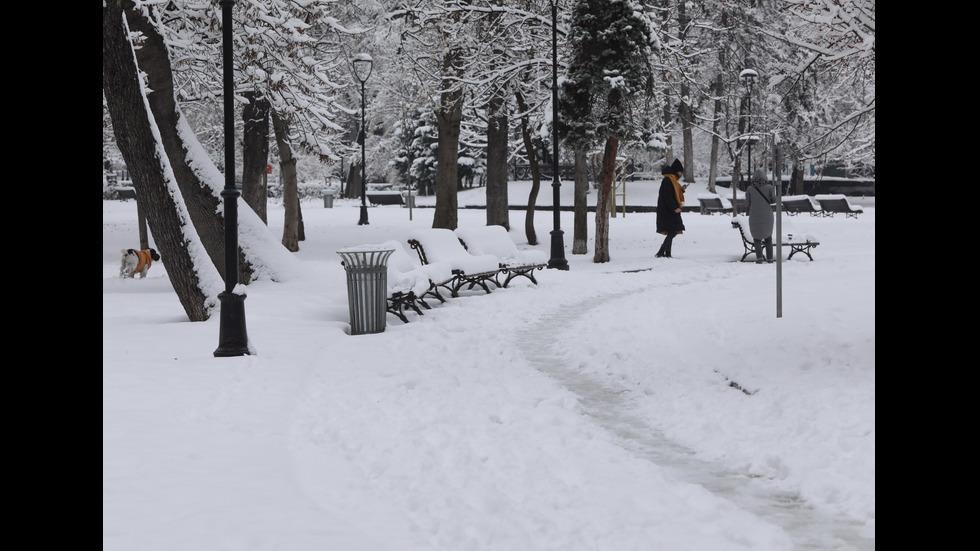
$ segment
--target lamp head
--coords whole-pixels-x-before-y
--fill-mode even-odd
[[[753,69],[744,69],[739,75],[739,81],[748,86],[752,86],[758,78],[758,73]]]
[[[372,71],[373,65],[373,60],[369,54],[364,53],[360,53],[355,55],[352,61],[353,72],[355,76],[361,84],[364,84],[368,79]]]

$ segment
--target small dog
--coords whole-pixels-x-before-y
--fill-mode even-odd
[[[153,248],[145,250],[125,249],[121,250],[122,254],[120,272],[120,278],[134,278],[138,272],[141,279],[146,278],[149,269],[153,261],[159,261],[161,257]]]

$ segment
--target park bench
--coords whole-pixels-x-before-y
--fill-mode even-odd
[[[493,255],[498,259],[499,269],[498,276],[502,274],[505,278],[502,284],[495,278],[494,282],[500,287],[506,287],[516,277],[527,277],[534,285],[538,283],[533,274],[534,270],[540,270],[547,266],[549,255],[543,251],[534,249],[526,250],[520,250],[510,238],[506,229],[499,225],[491,225],[467,228],[457,228],[455,232],[460,242],[466,250],[472,254],[481,255]]]
[[[727,207],[719,196],[712,194],[700,194],[698,197],[701,215],[711,215],[717,212],[720,213],[725,213],[730,212],[731,209]]]
[[[736,198],[734,207],[734,211],[738,214],[747,214],[748,208],[746,199],[744,193],[742,193]]]
[[[405,204],[403,196],[400,191],[374,191],[368,190],[366,193],[367,198],[371,203],[373,205],[403,205]]]
[[[387,301],[386,310],[408,324],[406,312],[410,310],[422,316],[421,308],[432,309],[424,298],[432,296],[444,303],[445,299],[438,293],[437,288],[453,278],[450,267],[442,262],[423,266],[409,254],[399,242],[391,240],[381,244],[385,248],[394,250],[387,261]]]
[[[797,253],[803,253],[812,261],[811,249],[819,245],[819,242],[811,236],[804,236],[788,235],[783,237],[781,247],[790,247],[790,253],[787,258],[787,260],[791,259]],[[739,261],[745,261],[751,254],[754,258],[756,252],[755,245],[749,230],[748,218],[743,216],[734,216],[731,223],[733,227],[738,229],[740,233],[744,249],[744,253]],[[775,240],[773,245],[776,245]]]
[[[813,200],[807,195],[797,195],[793,196],[785,196],[781,198],[782,211],[791,216],[801,213],[808,212],[812,216],[821,216],[822,214],[819,204],[815,205]]]
[[[452,297],[459,297],[459,291],[465,286],[470,290],[479,285],[487,294],[491,292],[488,283],[496,283],[496,276],[501,271],[497,257],[492,255],[474,255],[466,250],[452,230],[441,228],[416,228],[411,231],[408,242],[412,249],[417,252],[421,265],[427,265],[438,263],[448,264],[453,277],[443,287],[448,289]]]
[[[843,213],[847,217],[857,218],[859,213],[863,213],[863,207],[856,205],[851,205],[846,196],[837,194],[832,194],[828,195],[816,195],[814,198],[820,205],[824,217],[828,216],[832,217],[836,213]]]

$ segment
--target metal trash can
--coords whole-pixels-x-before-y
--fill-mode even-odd
[[[415,195],[411,193],[403,194],[403,208],[415,208]]]
[[[324,208],[333,208],[334,197],[334,193],[328,190],[324,192],[323,197]]]
[[[336,252],[343,258],[342,263],[346,269],[349,307],[352,335],[376,333],[385,332],[387,308],[387,259],[395,250],[380,245],[376,246],[367,245],[342,249]]]

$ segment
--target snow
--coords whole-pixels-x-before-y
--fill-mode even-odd
[[[739,263],[742,242],[728,215],[683,214],[687,230],[674,241],[674,259],[654,259],[660,241],[653,213],[619,213],[610,222],[610,263],[593,264],[594,214],[589,213],[589,254],[572,256],[573,213],[560,214],[568,269],[537,271],[538,286],[520,277],[504,290],[469,291],[403,323],[389,314],[384,333],[350,336],[345,272],[338,250],[394,240],[404,244],[411,230],[432,227],[431,208],[370,207],[370,225],[358,226],[359,200],[338,198],[329,210],[318,200],[302,203],[306,239],[278,270],[279,282],[265,279],[246,286],[245,312],[251,355],[215,358],[221,316],[197,323],[188,322],[167,278],[167,258],[153,264],[146,279],[118,279],[120,249],[138,246],[137,209],[134,201],[103,201],[103,551],[218,551],[607,550],[611,551],[872,550],[875,545],[875,200],[849,198],[865,210],[858,218],[784,217],[783,232],[819,236],[812,263],[802,254],[778,264]],[[540,244],[531,248],[523,234],[525,210],[510,211],[511,237],[519,248],[550,252],[551,194],[541,194],[534,221]],[[486,211],[462,207],[481,203],[484,188],[460,192],[459,226],[484,226]],[[654,204],[658,181],[630,183],[626,204]],[[269,204],[269,243],[281,236],[283,205]],[[528,183],[514,182],[509,193],[513,203],[527,197]],[[572,205],[571,184],[561,186],[563,205]],[[694,183],[688,197],[707,191],[703,183]]]

